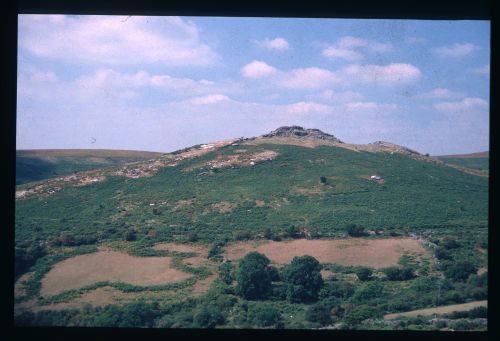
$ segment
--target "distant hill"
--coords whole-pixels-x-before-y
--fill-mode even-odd
[[[447,164],[452,165],[475,169],[482,171],[489,171],[489,154],[488,150],[483,152],[473,153],[467,154],[445,155],[441,156],[437,156],[437,158]]]
[[[149,159],[162,155],[162,153],[138,151],[120,150],[90,149],[41,149],[37,150],[16,150],[16,185],[47,179],[76,172],[89,170],[123,164],[129,162],[143,161]]]

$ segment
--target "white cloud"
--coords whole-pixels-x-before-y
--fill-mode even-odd
[[[295,69],[285,73],[282,78],[279,82],[279,84],[285,87],[299,89],[315,89],[320,88],[341,82],[341,79],[334,73],[328,70],[320,68],[313,67],[307,68]]]
[[[386,114],[395,110],[400,109],[398,105],[390,103],[388,104],[384,103],[366,102],[353,102],[345,104],[345,110],[348,112],[352,112],[375,113],[382,113]]]
[[[54,72],[50,71],[46,71],[46,72],[41,71],[39,72],[34,72],[30,77],[31,81],[36,82],[57,82],[58,78]]]
[[[418,97],[422,98],[433,99],[447,99],[464,97],[465,96],[463,93],[457,92],[452,91],[446,88],[436,88],[428,92],[420,94]]]
[[[390,43],[382,43],[375,41],[363,39],[358,37],[348,36],[344,36],[338,40],[336,44],[328,46],[322,50],[322,55],[332,59],[338,58],[343,59],[350,61],[354,61],[359,60],[363,58],[363,54],[358,50],[362,48],[367,51],[379,53],[384,53],[392,51],[393,47]]]
[[[343,48],[339,48],[334,46],[330,46],[322,51],[322,55],[333,59],[334,58],[338,58],[347,60],[352,61],[359,60],[363,58],[362,54],[354,50]]]
[[[345,36],[338,40],[338,46],[346,48],[351,48],[355,47],[366,46],[368,43],[368,41],[364,39],[356,37],[350,36]]]
[[[455,57],[453,58],[463,57],[472,53],[472,52],[478,48],[478,47],[474,45],[469,43],[465,43],[461,44],[460,43],[456,43],[451,46],[445,46],[437,48],[432,49],[431,51],[438,55],[442,57]]]
[[[341,70],[341,72],[346,79],[355,82],[370,83],[374,83],[387,85],[413,82],[419,79],[422,74],[418,68],[410,64],[393,63],[395,64],[383,65],[351,65]]]
[[[226,96],[221,94],[212,94],[206,96],[196,97],[188,100],[187,102],[191,104],[197,105],[201,105],[212,104],[223,101],[227,101],[230,99]]]
[[[332,107],[327,105],[322,104],[313,102],[304,102],[302,101],[285,106],[285,112],[292,114],[301,114],[324,113],[328,113],[332,111]]]
[[[479,98],[474,98],[466,97],[462,101],[454,102],[443,102],[432,105],[437,110],[447,113],[454,114],[460,114],[464,113],[466,114],[481,113],[489,111],[489,103],[483,99]]]
[[[251,78],[260,78],[269,76],[275,73],[276,73],[277,70],[273,67],[264,62],[255,60],[250,63],[246,65],[241,69],[241,73],[244,77]]]
[[[490,64],[487,64],[483,66],[478,68],[471,69],[470,72],[474,74],[482,76],[486,76],[489,77],[490,73]]]
[[[359,92],[349,91],[345,91],[341,92],[328,89],[318,94],[307,96],[311,99],[323,101],[331,103],[339,103],[353,101],[359,101],[364,97]]]
[[[289,49],[289,45],[288,41],[283,38],[279,37],[278,38],[272,39],[267,38],[262,41],[257,41],[258,45],[262,46],[268,49],[275,50],[285,50]]]
[[[194,23],[177,17],[147,17],[135,16],[129,17],[92,15],[88,16],[40,15],[19,15],[19,46],[37,56],[52,59],[61,60],[71,63],[92,63],[129,65],[155,63],[166,65],[207,65],[214,64],[218,59],[217,54],[206,44],[201,41],[199,31]]]

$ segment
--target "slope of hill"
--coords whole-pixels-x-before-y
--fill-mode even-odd
[[[454,263],[467,258],[474,268],[487,267],[488,179],[455,169],[406,148],[385,142],[363,145],[345,144],[331,135],[298,127],[282,127],[267,136],[221,141],[196,146],[136,163],[81,172],[72,175],[20,186],[16,192],[16,272],[24,292],[16,298],[16,316],[20,324],[37,325],[37,317],[31,314],[38,311],[43,322],[46,309],[82,308],[82,304],[104,305],[111,303],[135,302],[139,297],[158,303],[164,315],[154,317],[156,326],[200,327],[198,313],[209,302],[226,302],[220,308],[225,317],[216,323],[230,327],[263,326],[245,315],[235,294],[234,269],[228,285],[219,264],[245,240],[242,250],[254,250],[257,243],[301,238],[320,239],[325,256],[316,243],[296,243],[291,250],[282,244],[277,249],[290,251],[283,259],[308,253],[313,244],[324,269],[329,271],[337,281],[324,279],[329,289],[320,296],[321,304],[345,312],[334,318],[353,327],[368,318],[381,318],[386,314],[486,298],[484,274],[477,279],[471,275],[467,283],[448,279],[438,288],[435,284]],[[310,305],[288,302],[278,282],[270,300],[282,318],[284,327],[315,328],[321,326],[307,316]],[[411,268],[415,278],[394,281],[386,279],[377,264],[393,264],[399,258],[400,266]],[[368,283],[356,279],[359,265],[373,266],[374,275]],[[92,326],[103,311],[87,310],[74,313]],[[168,281],[161,277],[151,277],[157,267],[169,265],[174,276]],[[346,227],[354,224],[363,228],[362,239],[346,238]],[[131,274],[123,262],[138,264],[139,274]],[[445,249],[438,260],[431,255],[444,244]],[[379,239],[384,251],[368,241]],[[347,248],[344,258],[335,254]],[[95,263],[102,262],[97,275]],[[345,289],[335,289],[341,282]],[[259,306],[260,302],[243,303]],[[141,307],[147,312],[154,308]],[[285,265],[272,263],[279,268]]]
[[[481,152],[477,153],[456,155],[451,155],[437,156],[438,159],[448,164],[455,165],[468,168],[476,169],[482,171],[488,171],[489,167],[489,152]]]
[[[16,185],[24,184],[28,182],[41,180],[69,174],[76,172],[112,166],[132,162],[141,161],[160,156],[162,153],[135,151],[118,150],[66,149],[54,150],[18,150],[16,153]]]

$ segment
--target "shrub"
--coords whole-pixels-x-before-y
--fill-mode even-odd
[[[64,246],[71,246],[76,245],[74,235],[70,232],[65,231],[60,235],[59,240],[60,244]]]
[[[346,226],[346,231],[348,234],[349,235],[353,237],[359,237],[368,235],[364,228],[364,227],[361,226],[356,224],[350,224]]]
[[[388,280],[393,281],[401,281],[408,280],[414,277],[413,271],[414,270],[408,267],[401,268],[395,267],[384,268],[383,270]]]
[[[448,238],[444,238],[441,244],[445,249],[454,249],[459,247],[460,246],[456,239]]]
[[[371,281],[364,284],[357,288],[352,298],[354,301],[361,302],[369,301],[376,298],[379,298],[385,295],[384,285],[379,281]]]
[[[237,231],[234,236],[234,239],[238,241],[247,240],[251,239],[251,234],[247,231]]]
[[[438,247],[437,249],[436,247],[435,254],[436,258],[440,260],[451,260],[452,258],[450,253],[446,249],[442,247]]]
[[[332,323],[331,312],[331,308],[329,305],[322,303],[317,303],[309,307],[306,313],[306,319],[311,322],[315,322],[318,323],[323,326],[327,325]]]
[[[225,323],[225,316],[215,306],[208,304],[204,304],[206,305],[202,305],[198,312],[194,316],[194,322],[196,326],[203,328],[213,328],[218,325],[221,325]]]
[[[197,242],[199,239],[199,237],[197,233],[195,232],[190,232],[187,237],[189,242]]]
[[[153,210],[153,214],[157,215],[161,215],[162,213],[161,209],[160,209],[156,207],[154,207]]]
[[[223,282],[229,285],[233,282],[234,278],[233,271],[233,266],[231,262],[223,262],[219,267],[219,276]]]
[[[287,295],[287,299],[293,302],[307,302],[317,300],[319,291],[324,285],[320,271],[322,267],[320,263],[313,257],[306,255],[307,256],[294,257],[290,265],[285,266],[283,270],[283,279],[285,283]]]
[[[336,281],[334,282],[329,282],[320,290],[319,294],[319,298],[322,300],[332,297],[344,299],[351,297],[355,291],[354,285],[348,282],[344,281]]]
[[[365,305],[355,307],[348,312],[347,312],[345,318],[344,316],[344,321],[349,325],[354,326],[369,318],[376,318],[381,316],[381,312],[376,308],[371,306]]]
[[[38,243],[34,243],[28,247],[15,247],[15,275],[18,276],[27,270],[33,265],[35,264],[37,260],[47,254],[46,248],[42,245]]]
[[[321,183],[323,184],[327,184],[327,178],[325,176],[321,176],[320,179]]]
[[[281,320],[281,315],[279,311],[272,304],[266,303],[259,303],[257,304],[253,304],[249,306],[247,316],[247,322],[251,323],[252,326],[267,327],[272,326],[278,324]]]
[[[266,297],[271,291],[271,275],[268,269],[268,266],[270,262],[268,258],[264,255],[254,251],[247,254],[240,262],[236,277],[237,283],[236,292],[245,299],[257,299]]]
[[[125,240],[128,241],[135,241],[136,239],[136,235],[135,231],[131,230],[130,230],[125,233]]]
[[[453,280],[462,282],[466,280],[469,276],[477,271],[476,267],[472,263],[468,261],[461,261],[456,263],[452,263],[444,272],[444,275],[448,278]]]
[[[288,237],[296,239],[304,237],[304,233],[297,227],[293,225],[289,225],[286,229],[286,234]]]
[[[222,252],[222,247],[218,244],[217,243],[213,245],[212,246],[208,253],[207,257],[208,259],[221,260],[222,258],[221,254]]]
[[[269,274],[270,277],[272,282],[277,282],[282,280],[280,273],[277,268],[273,266],[269,266],[268,268]]]
[[[357,269],[355,272],[357,276],[360,281],[366,281],[370,280],[372,275],[372,271],[371,269],[366,267],[364,267]]]

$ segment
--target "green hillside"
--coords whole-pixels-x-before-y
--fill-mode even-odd
[[[466,155],[459,155],[439,156],[438,158],[442,161],[448,164],[452,164],[469,168],[481,170],[489,170],[489,157],[488,152],[483,152],[485,153],[481,153]]]
[[[146,160],[161,155],[161,153],[132,151],[98,150],[18,150],[16,153],[16,185],[55,177],[70,174],[76,172],[112,166],[130,162]]]
[[[96,251],[100,245],[141,256],[174,255],[178,269],[195,274],[196,280],[202,280],[212,273],[224,278],[216,257],[201,267],[180,266],[183,257],[193,257],[187,253],[167,253],[151,249],[152,245],[162,242],[173,242],[183,245],[197,245],[210,249],[209,257],[222,253],[225,246],[240,240],[284,240],[304,237],[298,232],[306,230],[311,239],[346,239],[346,227],[355,224],[372,233],[361,239],[393,238],[399,236],[417,236],[439,248],[447,256],[439,260],[402,256],[400,266],[411,268],[416,277],[394,281],[376,277],[367,282],[357,280],[353,282],[345,276],[354,275],[359,268],[332,264],[322,264],[323,269],[334,271],[336,280],[326,281],[324,290],[317,302],[290,302],[277,284],[265,302],[243,300],[234,290],[234,279],[225,284],[223,280],[216,280],[210,291],[195,299],[182,290],[192,282],[182,282],[178,286],[140,287],[127,284],[103,282],[47,298],[39,298],[39,304],[65,302],[97,288],[109,285],[125,292],[154,292],[165,290],[164,298],[150,298],[139,308],[132,306],[49,314],[25,312],[17,317],[21,325],[66,325],[69,318],[77,318],[91,326],[116,326],[120,323],[107,320],[112,314],[128,314],[132,311],[161,311],[163,315],[150,316],[151,321],[137,326],[155,326],[206,327],[199,314],[212,314],[206,304],[217,301],[225,315],[214,325],[238,328],[268,326],[252,315],[269,308],[283,319],[275,325],[287,328],[316,328],[321,326],[311,315],[311,309],[328,310],[335,306],[346,313],[336,318],[350,328],[369,329],[393,329],[387,326],[366,324],[369,317],[382,318],[384,314],[448,304],[456,304],[485,298],[487,288],[482,276],[471,275],[468,281],[441,280],[437,299],[436,280],[457,262],[466,259],[476,268],[487,267],[488,178],[466,173],[439,163],[418,159],[400,153],[357,151],[335,145],[322,145],[312,148],[280,143],[248,144],[244,141],[215,149],[202,155],[173,162],[175,154],[164,156],[170,163],[152,175],[135,178],[113,175],[114,167],[104,169],[97,174],[106,180],[83,186],[62,185],[60,190],[16,200],[16,276],[31,270],[34,274],[27,283],[27,295],[16,300],[23,302],[40,295],[41,278],[59,261],[77,255]],[[223,167],[212,167],[214,160],[253,160],[263,153],[277,156],[253,162],[234,162]],[[456,242],[448,248],[447,242],[450,237]],[[152,302],[160,307],[147,306]]]

